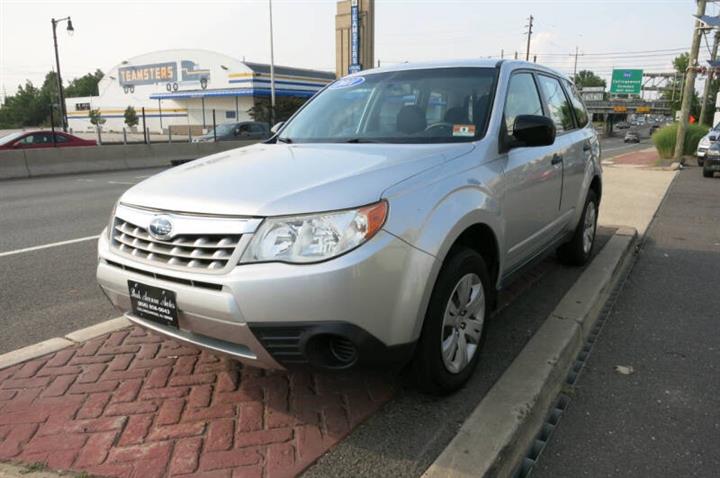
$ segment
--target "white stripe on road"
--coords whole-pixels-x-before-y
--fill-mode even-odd
[[[108,184],[113,184],[130,185],[134,185],[137,183],[133,182],[129,182],[115,181],[107,181]]]
[[[0,253],[0,257],[10,256],[23,253],[39,250],[61,246],[71,244],[92,240],[98,239],[101,235],[94,235],[81,238],[74,239],[52,243],[43,245],[30,247],[11,251],[3,252]]]

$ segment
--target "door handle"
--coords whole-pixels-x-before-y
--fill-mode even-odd
[[[591,145],[589,143],[585,143],[583,147],[583,152],[587,152],[591,150]]]
[[[562,155],[556,154],[554,154],[551,161],[551,165],[555,165],[563,161],[563,159]]]

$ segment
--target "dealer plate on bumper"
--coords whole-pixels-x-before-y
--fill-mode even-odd
[[[178,321],[176,297],[175,292],[168,290],[143,284],[128,279],[128,285],[131,304],[133,314],[143,319],[167,326],[178,327]]]

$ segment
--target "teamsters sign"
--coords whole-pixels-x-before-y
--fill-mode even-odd
[[[165,62],[153,64],[123,67],[118,69],[119,79],[120,85],[125,86],[146,85],[160,83],[177,82],[177,69],[176,62]]]

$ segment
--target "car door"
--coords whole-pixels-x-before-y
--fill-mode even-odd
[[[561,160],[559,164],[562,175],[562,190],[560,200],[557,204],[557,220],[553,228],[553,235],[561,234],[567,227],[572,216],[577,198],[578,190],[576,185],[578,176],[582,177],[584,169],[582,134],[576,126],[573,109],[559,78],[545,74],[537,74],[538,82],[546,107],[546,114],[554,122],[557,132],[555,144],[556,153]]]
[[[237,138],[239,140],[248,140],[252,139],[252,135],[251,126],[250,124],[242,124],[239,126]]]
[[[26,149],[30,149],[43,148],[52,146],[52,138],[51,133],[39,132],[35,132],[37,133],[32,133],[18,140],[17,144],[19,148]]]
[[[265,139],[267,135],[266,136],[265,128],[260,124],[255,123],[250,125],[250,129],[252,137],[252,139]]]
[[[506,262],[508,273],[520,266],[542,250],[543,246],[551,240],[555,229],[553,225],[557,221],[562,185],[562,166],[557,159],[557,146],[552,145],[533,147],[513,147],[504,154],[504,192],[502,209],[505,220],[505,232]],[[519,71],[511,76],[505,101],[504,118],[508,136],[512,137],[513,126],[516,117],[520,115],[543,115],[545,110],[533,73],[528,71]]]
[[[565,214],[569,213],[571,217],[577,217],[574,213],[575,209],[584,205],[585,197],[581,197],[584,191],[583,185],[586,179],[592,177],[593,163],[593,156],[599,153],[599,143],[589,120],[589,115],[581,98],[575,87],[567,80],[562,81],[574,114],[577,128],[572,132],[572,144],[569,154],[564,158],[563,167],[563,189],[561,205],[561,211]],[[569,225],[574,227],[574,223]]]
[[[55,133],[55,145],[56,147],[60,147],[77,146],[78,144],[70,138],[61,133]]]

